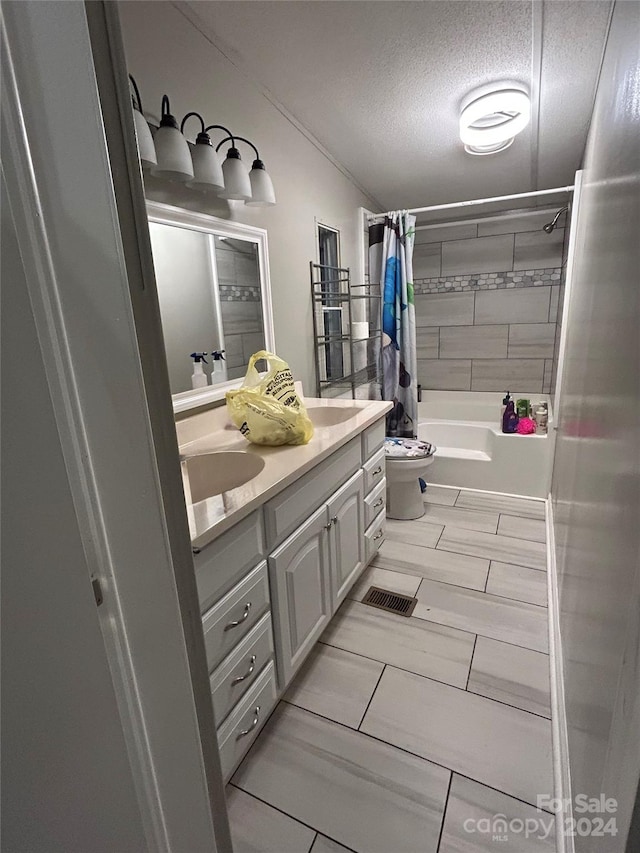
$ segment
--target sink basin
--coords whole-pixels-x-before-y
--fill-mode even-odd
[[[329,406],[311,406],[306,408],[309,416],[315,426],[320,428],[337,425],[346,421],[360,413],[363,409],[352,406],[347,407]]]
[[[264,459],[255,454],[242,451],[220,451],[188,457],[182,462],[186,494],[191,503],[197,503],[205,499],[239,487],[252,479],[261,472],[265,464]]]

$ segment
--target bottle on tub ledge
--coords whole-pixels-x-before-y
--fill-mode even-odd
[[[502,401],[502,406],[501,410],[500,421],[501,425],[502,425],[505,412],[508,404],[511,399],[510,392],[506,390],[506,394]]]
[[[197,389],[205,387],[208,385],[208,378],[203,369],[203,362],[207,363],[205,356],[208,353],[202,352],[193,352],[190,356],[194,361],[194,369],[191,379],[192,389]]]
[[[548,404],[545,402],[541,402],[537,404],[535,413],[536,435],[546,435],[548,431]]]
[[[518,425],[519,419],[518,415],[515,410],[515,405],[513,400],[509,399],[506,405],[502,418],[502,432],[508,434],[516,433]]]
[[[518,415],[519,419],[528,418],[530,417],[531,407],[529,399],[522,399],[516,400],[516,411]]]

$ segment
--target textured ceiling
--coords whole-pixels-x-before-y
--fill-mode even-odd
[[[554,0],[542,4],[520,0],[423,0],[419,2],[350,0],[270,2],[238,0],[231,2],[194,2],[180,5],[226,55],[314,136],[384,208],[412,207],[527,191],[572,183],[583,153],[610,8],[610,0]],[[464,152],[458,136],[459,103],[464,96],[479,85],[504,79],[525,83],[534,94],[534,113],[538,116],[507,151],[489,157],[473,157]],[[541,73],[538,92],[536,68]]]

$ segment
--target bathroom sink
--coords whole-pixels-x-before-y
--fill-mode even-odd
[[[361,408],[351,406],[347,407],[327,406],[308,406],[307,412],[314,426],[319,428],[333,426],[344,422],[348,420],[361,412]]]
[[[264,459],[255,454],[242,451],[220,451],[187,457],[182,462],[186,494],[191,503],[197,503],[207,498],[235,489],[251,480],[263,470],[265,463]]]

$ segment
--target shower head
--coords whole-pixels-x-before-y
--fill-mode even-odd
[[[552,221],[544,225],[542,230],[547,234],[551,234],[555,228],[558,220],[563,213],[568,211],[568,206],[565,206],[557,211]]]

